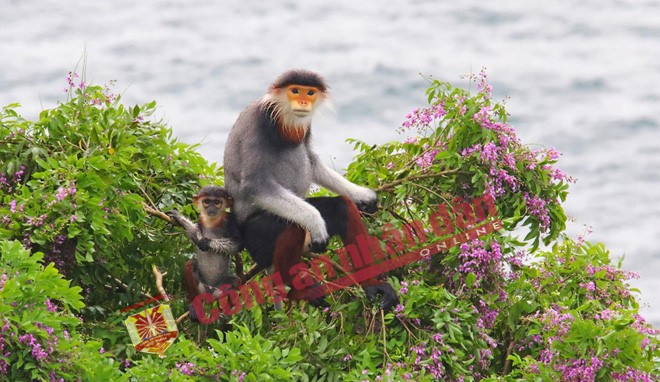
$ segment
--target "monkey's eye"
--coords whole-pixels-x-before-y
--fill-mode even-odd
[[[313,96],[315,93],[315,91],[313,90],[309,90],[307,93],[308,96]]]
[[[299,94],[299,90],[297,88],[293,88],[292,90],[291,88],[291,92],[294,94]]]
[[[214,199],[214,204],[217,206],[222,204],[222,200],[216,199],[215,201]]]

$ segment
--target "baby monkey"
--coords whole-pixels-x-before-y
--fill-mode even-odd
[[[242,249],[240,234],[234,216],[228,210],[233,205],[233,200],[223,188],[216,186],[206,186],[193,198],[193,202],[199,213],[199,221],[195,224],[175,210],[167,212],[173,220],[184,228],[186,235],[197,247],[196,257],[186,262],[183,277],[183,285],[189,304],[193,301],[196,296],[203,293],[212,293],[217,299],[220,294],[219,286],[227,284],[237,287],[241,284],[240,278],[232,271],[231,262],[235,257],[237,272],[242,273],[242,261],[239,253]],[[189,310],[191,320],[198,321],[191,304]]]

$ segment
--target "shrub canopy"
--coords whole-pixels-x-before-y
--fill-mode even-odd
[[[186,310],[179,275],[193,248],[180,231],[146,212],[146,207],[165,211],[176,208],[194,216],[190,200],[203,184],[223,184],[217,165],[207,163],[192,146],[176,142],[166,124],[149,119],[157,104],[127,107],[108,87],[89,85],[69,73],[68,99],[53,109],[43,111],[36,122],[22,119],[15,104],[4,107],[0,116],[0,278],[0,380],[33,379],[190,380],[266,381],[271,380],[347,381],[376,380],[520,381],[539,380],[582,381],[657,381],[659,349],[656,330],[644,322],[627,280],[634,275],[613,263],[605,246],[564,236],[566,218],[562,205],[572,179],[555,167],[560,155],[553,149],[529,147],[518,139],[503,104],[494,100],[484,71],[471,77],[476,94],[433,80],[427,91],[428,105],[412,111],[398,129],[409,138],[377,146],[351,139],[357,154],[345,173],[350,180],[378,190],[380,209],[365,219],[372,234],[391,244],[398,238],[409,250],[439,239],[428,225],[440,204],[453,211],[483,195],[493,198],[505,229],[472,240],[389,273],[389,281],[400,291],[401,303],[393,312],[382,313],[355,287],[331,295],[331,307],[323,311],[298,303],[289,312],[274,311],[269,305],[257,306],[212,325],[206,341],[195,335],[200,327],[187,321],[180,322],[180,336],[163,359],[134,352],[122,321],[128,316],[118,310],[157,293],[151,269],[154,264],[167,273],[164,287],[172,296],[172,308],[178,316]],[[467,219],[453,212],[452,220]]]

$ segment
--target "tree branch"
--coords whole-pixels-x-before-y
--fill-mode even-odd
[[[458,169],[454,169],[435,173],[421,174],[404,178],[399,179],[394,181],[390,183],[385,184],[375,189],[376,192],[379,192],[390,189],[396,186],[405,182],[423,179],[438,177],[458,172]]]
[[[145,203],[143,203],[143,207],[146,212],[151,215],[157,217],[170,223],[175,225],[178,223],[171,218],[167,215],[161,211],[150,207]]]
[[[502,375],[506,375],[509,374],[512,365],[512,361],[508,358],[512,353],[515,342],[512,338],[512,340],[507,348],[507,350],[505,356],[505,361],[502,372]]]
[[[163,286],[163,276],[167,275],[167,272],[161,273],[155,264],[152,267],[152,271],[155,277],[156,281],[156,286],[158,291],[163,298],[164,301],[169,302],[170,300]]]

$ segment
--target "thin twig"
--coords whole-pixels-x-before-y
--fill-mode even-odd
[[[326,256],[326,258],[321,262],[326,262],[326,261],[342,272],[350,278],[354,283],[354,284],[358,284],[358,283],[353,277],[352,273],[350,273],[341,265],[334,260]],[[306,257],[310,259],[315,259],[321,256],[312,252],[305,254],[305,258]]]
[[[187,311],[183,314],[178,318],[177,317],[176,323],[178,324],[182,322],[187,316],[188,318],[189,312],[190,311]]]
[[[386,360],[390,357],[387,351],[386,329],[386,327],[384,319],[384,313],[383,309],[380,309],[381,321],[381,326],[383,345],[383,365],[387,364]]]
[[[166,214],[159,210],[153,208],[149,206],[145,203],[143,203],[143,207],[146,212],[151,215],[159,218],[168,222],[172,224],[177,224],[177,222],[175,221]]]
[[[509,374],[511,368],[512,362],[508,357],[512,354],[515,341],[512,340],[507,348],[506,356],[505,357],[505,361],[502,372],[502,375],[506,375]]]
[[[399,179],[394,181],[390,183],[385,184],[375,189],[376,192],[380,192],[394,187],[400,184],[405,182],[423,179],[438,177],[458,172],[458,169],[449,170],[435,173],[421,174]]]
[[[155,277],[156,281],[156,286],[158,291],[163,298],[164,301],[169,302],[170,300],[163,286],[163,276],[167,275],[167,272],[161,273],[158,269],[156,265],[152,265],[152,271]]]

